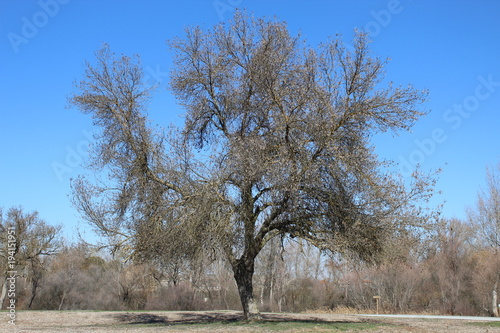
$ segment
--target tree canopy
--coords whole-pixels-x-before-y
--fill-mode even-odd
[[[355,253],[364,259],[373,258],[383,251],[384,241],[396,233],[423,226],[429,215],[419,206],[432,193],[432,180],[416,172],[409,189],[401,178],[391,172],[390,161],[381,160],[376,154],[370,140],[378,132],[409,130],[423,113],[417,108],[426,99],[426,92],[411,87],[396,87],[384,80],[386,62],[370,54],[368,35],[356,31],[352,50],[346,47],[339,36],[313,48],[300,36],[292,36],[285,22],[253,18],[239,12],[229,24],[220,24],[206,31],[198,27],[188,28],[184,36],[170,42],[175,58],[170,77],[170,88],[185,110],[185,123],[182,129],[161,130],[151,125],[146,112],[151,90],[142,85],[143,73],[138,58],[116,57],[107,46],[98,51],[96,64],[87,63],[85,74],[70,102],[84,112],[91,115],[98,129],[91,162],[96,171],[104,171],[108,179],[94,182],[81,177],[73,181],[74,201],[84,217],[117,246],[127,246],[136,258],[163,260],[201,256],[224,256],[232,266],[246,318],[259,317],[253,297],[252,282],[255,258],[268,241],[276,237],[299,237],[325,250]]]

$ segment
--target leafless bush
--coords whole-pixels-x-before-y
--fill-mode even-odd
[[[105,310],[120,309],[120,304],[116,290],[116,277],[119,273],[112,263],[105,262],[102,258],[95,256],[91,256],[87,248],[81,246],[77,246],[72,248],[66,248],[51,261],[50,267],[49,271],[44,280],[44,287],[42,291],[41,296],[33,306],[37,309],[45,309],[72,310],[76,309],[89,310]]]
[[[145,308],[149,310],[167,310],[171,311],[182,310],[205,310],[209,309],[208,303],[208,299],[204,298],[202,294],[194,288],[187,282],[182,282],[174,286],[163,287],[156,291],[150,299],[149,298]]]

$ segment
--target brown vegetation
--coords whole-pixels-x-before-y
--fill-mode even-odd
[[[415,243],[411,256],[399,261],[385,261],[377,265],[363,263],[353,258],[322,254],[316,249],[303,242],[286,242],[283,247],[269,244],[257,259],[254,281],[255,293],[259,307],[262,311],[289,312],[319,311],[334,312],[375,312],[374,295],[381,296],[380,313],[421,313],[467,315],[494,315],[491,308],[492,298],[491,287],[495,284],[498,268],[498,261],[495,249],[477,245],[481,242],[467,223],[457,220],[451,220],[443,223],[433,239],[424,245]],[[236,285],[224,261],[215,261],[194,269],[187,264],[180,268],[183,273],[174,279],[168,271],[156,266],[144,264],[123,263],[118,257],[113,258],[98,252],[87,246],[75,245],[63,247],[57,254],[44,257],[44,274],[36,287],[37,292],[31,303],[31,309],[75,310],[240,310],[241,306]],[[19,309],[26,309],[31,301],[33,285],[27,273],[32,268],[28,265],[23,268],[19,266],[18,287],[18,299]]]

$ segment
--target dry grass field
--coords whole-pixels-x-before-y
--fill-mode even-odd
[[[165,312],[159,311],[137,312],[114,311],[108,312],[80,311],[20,311],[17,315],[17,324],[13,325],[7,323],[7,317],[5,312],[1,313],[4,319],[0,325],[0,332],[154,332],[229,332],[233,333],[244,332],[500,332],[500,322],[488,323],[459,320],[373,318],[368,318],[357,315],[327,314],[299,314],[265,313],[261,322],[247,323],[241,321],[241,313],[228,311],[180,312]]]

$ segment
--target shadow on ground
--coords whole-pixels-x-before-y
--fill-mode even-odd
[[[239,313],[213,312],[208,313],[206,312],[201,313],[197,312],[177,312],[170,314],[160,315],[149,313],[126,313],[113,315],[114,319],[123,324],[131,324],[129,325],[140,324],[145,325],[150,324],[155,325],[159,324],[172,325],[187,325],[200,324],[223,323],[225,324],[239,322],[243,322],[243,315]],[[262,322],[273,323],[313,323],[317,324],[338,323],[352,323],[356,321],[334,320],[329,320],[312,316],[307,318],[299,318],[286,314],[270,313],[262,314]]]
[[[126,313],[113,315],[114,319],[123,324],[160,324],[171,325],[194,324],[225,323],[232,323],[242,321],[243,317],[241,313],[233,313],[215,312],[207,313],[175,312],[169,319],[169,315],[159,315],[148,313]],[[303,318],[298,318],[284,314],[276,314],[262,314],[262,322],[271,322],[278,323],[282,322],[305,323],[351,323],[348,321],[333,321],[315,317]]]
[[[122,323],[129,324],[160,324],[162,323],[170,325],[181,324],[198,324],[220,322],[235,322],[240,320],[243,318],[241,315],[228,313],[215,313],[211,314],[201,313],[176,313],[170,318],[166,315],[159,315],[148,313],[127,313],[114,315],[115,319]]]

